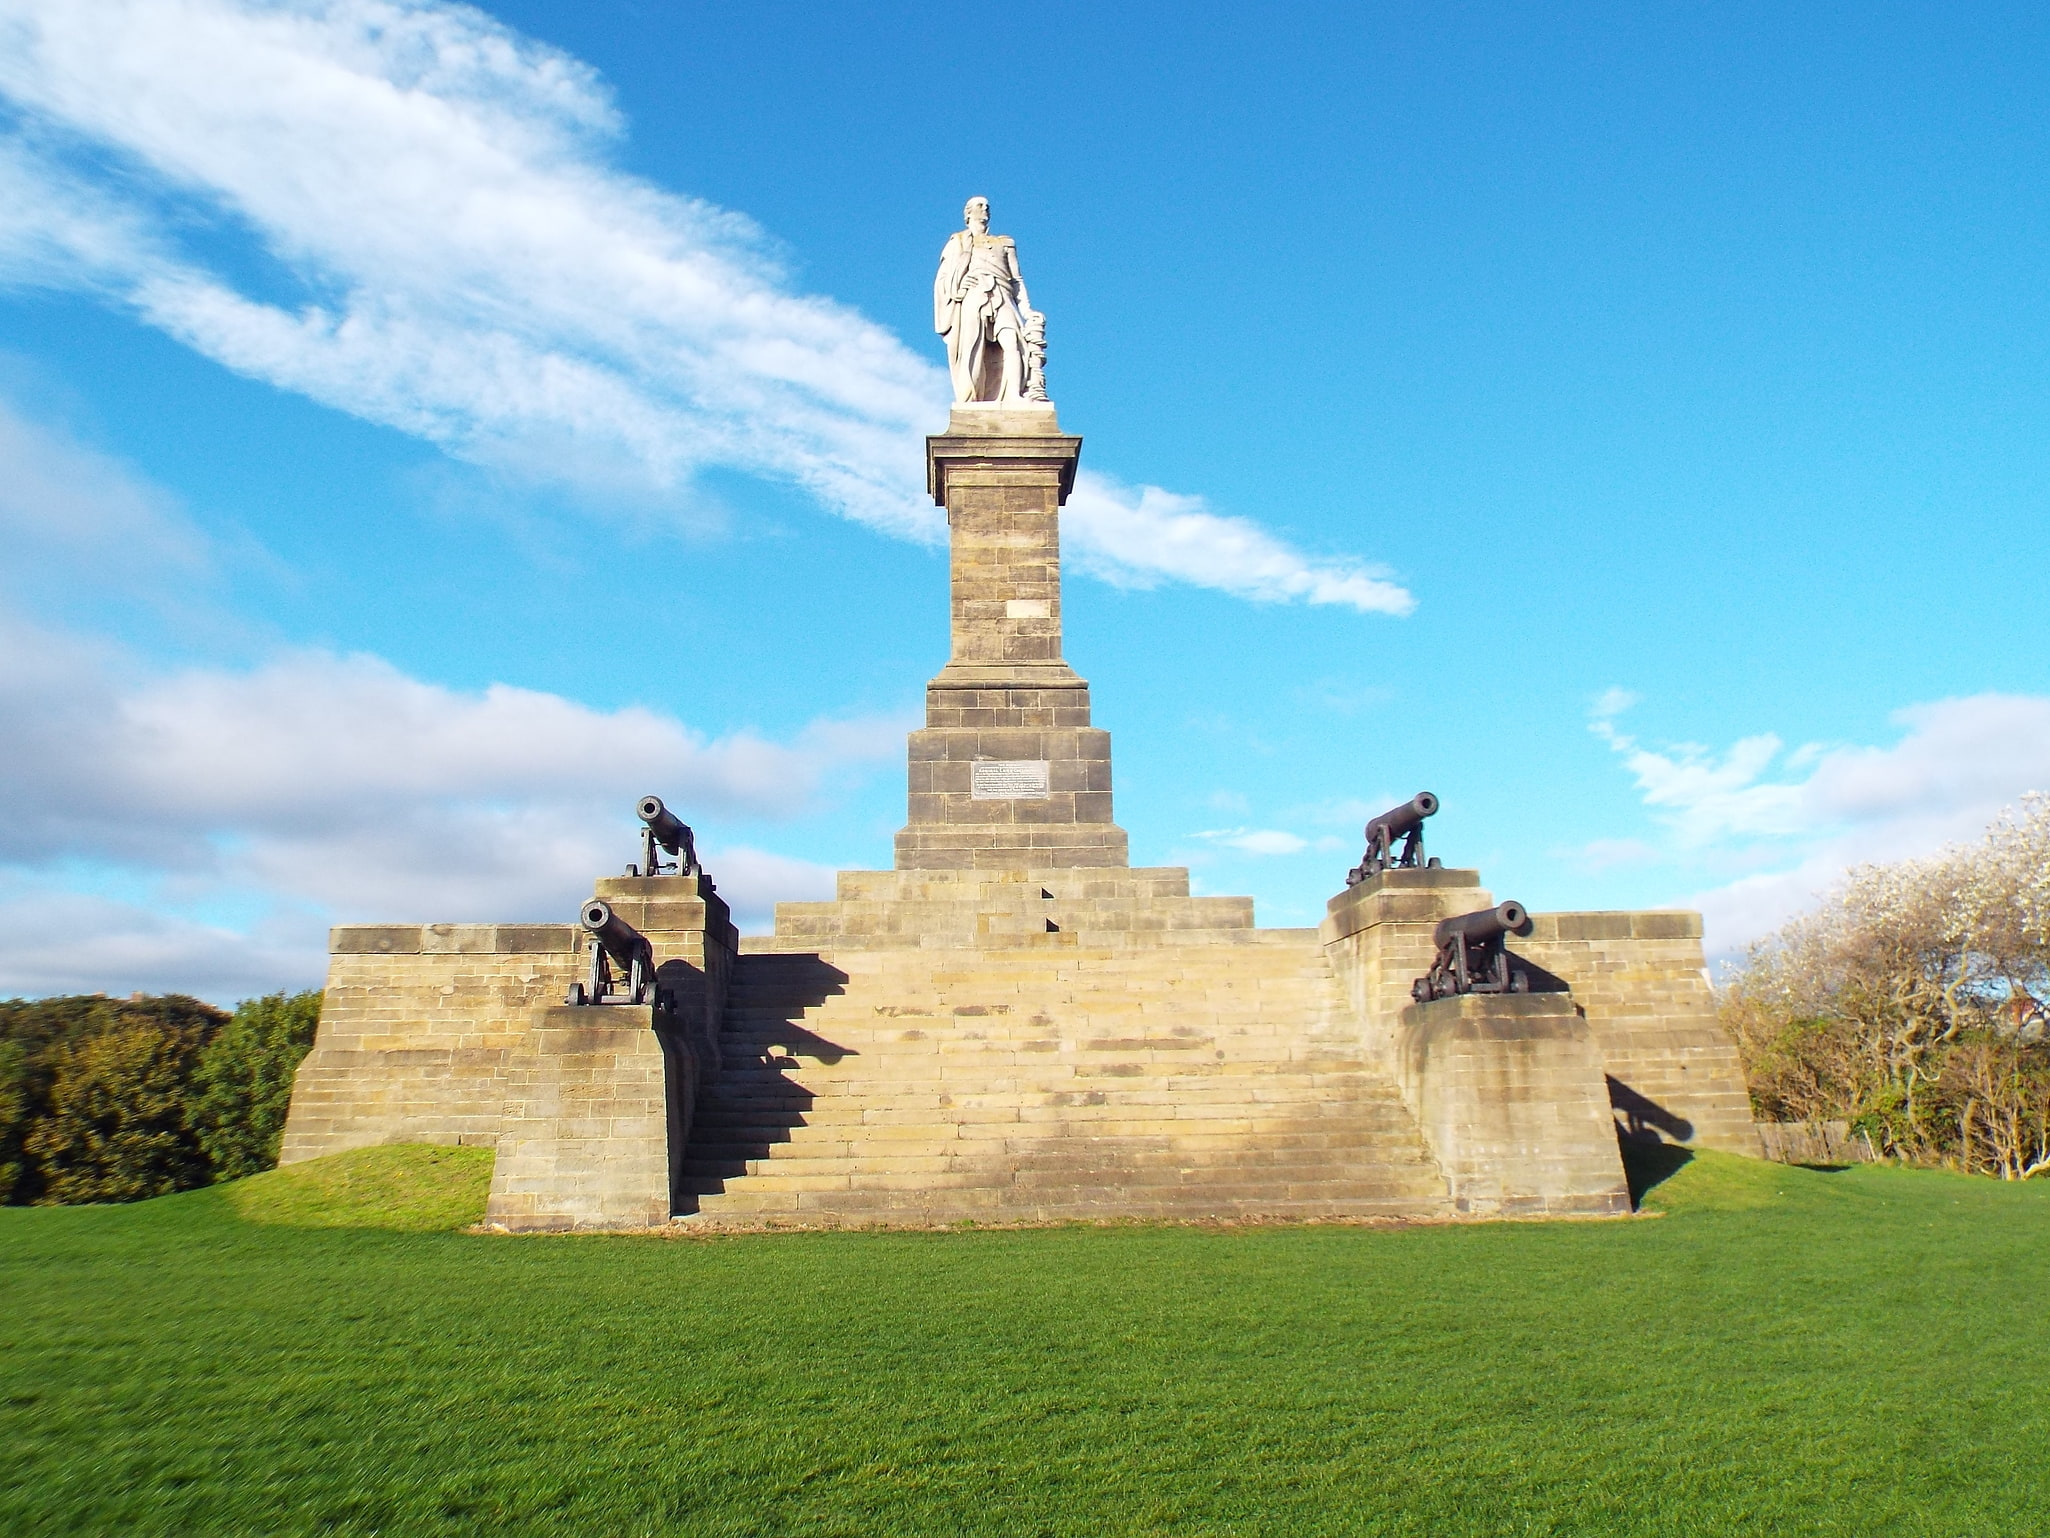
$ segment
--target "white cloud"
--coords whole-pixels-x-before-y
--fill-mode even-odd
[[[797,483],[833,509],[893,535],[937,540],[944,522],[920,491],[919,436],[945,412],[945,378],[935,364],[843,304],[794,292],[763,235],[747,219],[623,174],[607,158],[623,127],[603,84],[587,66],[463,6],[425,0],[0,0],[0,88],[28,125],[0,150],[0,279],[93,291],[229,368],[437,444],[452,455],[514,474],[605,493],[679,491],[699,467],[719,465]],[[1406,614],[1412,597],[1370,565],[1308,557],[1249,521],[1212,513],[1194,498],[1084,475],[1068,518],[1077,564],[1117,582],[1186,581],[1244,597]],[[271,264],[266,282],[234,281],[202,254],[223,241],[254,241]]]
[[[464,692],[410,678],[379,658],[290,651],[253,666],[152,670],[118,647],[32,622],[0,600],[0,992],[179,990],[220,998],[320,981],[330,921],[544,920],[569,913],[595,876],[621,870],[637,849],[631,802],[653,789],[701,828],[701,854],[744,928],[766,928],[775,901],[830,893],[831,870],[753,848],[735,837],[748,823],[790,819],[830,803],[832,792],[900,753],[911,719],[820,719],[783,741],[745,730],[713,738],[651,708],[594,709],[559,696],[502,685]],[[25,594],[117,583],[139,595],[204,581],[214,553],[172,500],[122,467],[0,404],[0,529],[7,585]]]
[[[1913,857],[1978,837],[1999,812],[2030,791],[2050,787],[2050,697],[1988,693],[1910,706],[1893,713],[1903,735],[1890,746],[1808,745],[1783,756],[1781,739],[1768,733],[1745,738],[1720,755],[1692,744],[1653,752],[1599,716],[1592,727],[1620,754],[1636,779],[1643,800],[1671,831],[1676,853],[1722,873],[1743,872],[1688,899],[1704,912],[1712,951],[1733,954],[1809,905],[1854,865]]]
[[[1289,855],[1299,853],[1311,847],[1309,840],[1284,830],[1239,828],[1235,829],[1200,831],[1193,836],[1256,856]]]
[[[1611,687],[1598,696],[1590,710],[1591,720],[1598,722],[1608,722],[1640,701],[1640,696],[1628,690],[1618,687]]]
[[[72,993],[180,992],[224,1002],[278,990],[321,986],[325,968],[325,934],[309,923],[271,922],[252,933],[162,913],[141,904],[96,895],[41,888],[26,892],[18,880],[0,885],[0,996],[41,996]]]
[[[1063,529],[1075,540],[1076,566],[1111,582],[1145,587],[1170,578],[1256,600],[1338,604],[1366,612],[1406,615],[1414,610],[1415,599],[1382,569],[1357,563],[1312,563],[1251,521],[1214,514],[1200,498],[1169,493],[1151,485],[1133,489],[1104,476],[1081,472],[1063,515]]]
[[[817,722],[786,742],[743,731],[712,739],[643,707],[600,711],[552,695],[500,685],[469,693],[411,679],[379,659],[300,652],[243,671],[201,667],[127,683],[133,662],[0,614],[0,805],[0,866],[16,896],[0,929],[0,992],[75,986],[195,987],[218,998],[254,979],[316,980],[330,921],[541,921],[569,912],[595,876],[620,871],[635,852],[632,800],[653,789],[690,821],[712,825],[702,856],[745,927],[762,928],[775,901],[830,891],[831,872],[721,838],[722,825],[798,816],[821,805],[822,790],[900,752],[907,721],[866,718]],[[190,917],[226,906],[254,910],[254,923],[228,924]],[[65,937],[74,918],[99,937],[83,948]]]

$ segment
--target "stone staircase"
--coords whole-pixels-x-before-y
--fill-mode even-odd
[[[1243,900],[1188,898],[1185,873],[1122,871],[1107,879],[1062,872],[1056,893],[1040,877],[978,878],[972,902],[906,873],[846,873],[841,904],[785,905],[774,937],[745,940],[733,974],[721,1043],[725,1070],[700,1101],[683,1172],[685,1221],[704,1224],[1001,1222],[1107,1218],[1327,1218],[1440,1215],[1451,1211],[1446,1182],[1386,1073],[1365,1058],[1314,930],[1254,930]]]

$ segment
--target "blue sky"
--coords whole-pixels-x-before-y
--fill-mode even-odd
[[[1432,849],[1537,909],[1697,905],[1728,952],[1810,901],[1848,866],[1964,839],[2050,776],[2050,660],[2039,588],[2050,546],[2048,18],[2025,6],[855,8],[180,0],[0,0],[0,993],[179,987],[218,997],[318,982],[330,922],[555,918],[632,853],[631,798],[654,789],[681,807],[750,928],[843,868],[884,865],[903,812],[902,738],[945,651],[943,523],[923,498],[919,441],[946,409],[928,284],[964,198],[986,193],[1051,324],[1050,387],[1089,473],[1067,515],[1067,647],[1115,738],[1118,812],[1139,863],[1191,865],[1199,890],[1253,893],[1263,924],[1311,924],[1354,860],[1364,816],[1425,787],[1444,797]]]

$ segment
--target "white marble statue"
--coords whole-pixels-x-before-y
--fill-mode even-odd
[[[944,248],[934,286],[935,330],[944,337],[956,402],[1047,401],[1044,379],[1045,316],[1031,308],[1011,237],[989,234],[989,202],[983,197],[970,198],[964,210],[966,228],[954,234]]]

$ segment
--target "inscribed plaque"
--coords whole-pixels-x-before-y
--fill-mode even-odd
[[[971,764],[971,800],[1021,799],[1045,799],[1049,793],[1049,761],[984,761]]]

